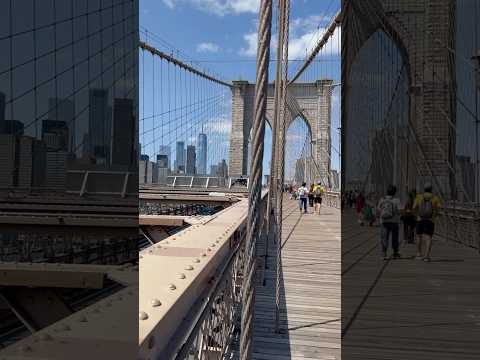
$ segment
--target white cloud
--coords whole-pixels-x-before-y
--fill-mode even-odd
[[[208,52],[215,53],[219,52],[220,48],[217,44],[206,42],[205,43],[201,43],[197,45],[196,51],[199,52]]]
[[[311,52],[326,31],[326,26],[331,22],[331,17],[320,15],[312,15],[306,18],[299,18],[295,19],[291,22],[289,38],[289,59],[303,59],[307,54]],[[240,55],[251,57],[255,57],[257,52],[258,37],[257,32],[251,32],[243,35],[246,45],[239,50]],[[325,54],[328,56],[336,56],[340,54],[340,43],[341,29],[337,28],[327,44]],[[274,56],[276,49],[276,34],[272,34],[271,51],[271,56]]]
[[[193,5],[200,10],[220,16],[224,16],[228,14],[255,13],[259,12],[260,0],[163,0],[163,1],[167,7],[172,8],[181,3],[184,3]]]
[[[314,49],[318,42],[322,37],[326,30],[326,28],[320,28],[317,30],[311,31],[297,37],[294,36],[290,38],[289,43],[289,53],[288,55],[290,59],[302,59]],[[334,33],[325,47],[324,54],[328,56],[334,56],[339,55],[340,51],[340,41],[341,33],[340,28],[337,28]]]
[[[244,34],[244,36],[243,37],[247,44],[247,46],[240,49],[239,54],[244,56],[255,57],[257,52],[257,48],[258,38],[257,32],[251,32],[253,33]]]
[[[175,7],[177,0],[162,0],[163,2],[168,8],[173,9]]]
[[[215,134],[226,135],[230,134],[231,130],[231,121],[226,117],[218,117],[220,118],[215,118],[211,119],[205,124],[203,125],[203,129],[204,133],[209,134]]]

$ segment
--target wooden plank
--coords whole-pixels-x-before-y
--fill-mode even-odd
[[[342,326],[344,333],[342,340],[342,355],[349,359],[472,359],[480,359],[480,293],[479,278],[480,258],[475,250],[457,244],[445,242],[438,238],[434,238],[431,256],[432,261],[428,263],[414,259],[416,251],[415,245],[402,243],[400,247],[402,259],[383,261],[379,247],[379,227],[361,227],[356,223],[353,214],[348,211],[342,218],[342,234],[344,238],[342,256]]]
[[[276,248],[275,244],[269,246],[269,255],[267,259],[268,268],[265,272],[265,285],[257,284],[256,292],[254,338],[253,358],[258,360],[283,359],[340,359],[340,289],[340,212],[336,209],[324,207],[320,216],[311,213],[300,215],[297,201],[285,198],[284,205],[282,240],[282,274],[280,278],[280,293],[279,300],[281,333],[275,334],[275,304]],[[260,246],[259,254],[264,250]]]

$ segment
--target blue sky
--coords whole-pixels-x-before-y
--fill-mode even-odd
[[[256,35],[258,19],[259,0],[140,0],[140,14],[141,38],[145,40],[145,30],[156,35],[155,47],[163,46],[162,50],[173,53],[184,61],[195,61],[195,67],[199,67],[224,79],[231,80],[241,79],[253,82],[255,77]],[[291,74],[299,67],[308,49],[314,46],[318,37],[322,35],[325,27],[341,5],[339,0],[291,0],[291,16],[289,59],[295,60],[289,64]],[[311,67],[302,80],[311,81],[318,77],[327,77],[334,78],[335,82],[340,82],[339,33],[334,36],[332,43],[318,59],[327,60]],[[303,143],[298,140],[296,148],[292,142],[305,132],[305,126],[298,120],[289,130],[289,142],[287,146],[291,153],[300,153]],[[334,92],[332,112],[332,138],[334,147],[339,150],[337,129],[339,122],[339,88]],[[141,118],[153,113],[152,106],[154,101],[147,90],[141,91],[140,110]],[[227,103],[223,108],[213,111],[213,115],[222,117],[223,123],[219,122],[221,128],[227,127],[230,108]],[[268,130],[265,145],[265,159],[270,157],[269,145],[271,147]],[[332,151],[332,163],[334,168],[338,168],[338,155]],[[146,65],[144,69],[146,78],[151,74],[152,68]],[[160,108],[165,105],[157,104],[154,113],[158,113]],[[270,74],[274,73],[274,63],[270,63]],[[147,104],[142,109],[142,96]],[[154,126],[145,120],[145,127]],[[139,75],[142,88],[142,68]],[[148,139],[144,139],[144,143],[152,143]],[[276,56],[274,50],[270,56]],[[212,93],[221,89],[215,88]],[[268,166],[268,160],[263,163]]]

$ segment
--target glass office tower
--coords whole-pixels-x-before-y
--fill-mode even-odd
[[[107,172],[118,172],[137,171],[138,163],[137,136],[138,98],[138,0],[5,0],[1,2],[0,21],[0,157],[0,188],[5,189],[13,188],[31,191],[45,189],[61,192],[77,192],[83,171],[92,170]],[[101,189],[102,178],[100,174],[93,181],[97,181]],[[121,182],[123,178],[119,176],[117,180]]]

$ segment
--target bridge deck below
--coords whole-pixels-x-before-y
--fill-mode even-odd
[[[283,273],[280,279],[281,288],[280,303],[280,334],[274,333],[275,325],[275,293],[276,245],[269,247],[268,268],[265,273],[265,285],[261,284],[257,285],[255,312],[255,323],[253,359],[265,360],[308,359],[340,359],[340,298],[341,294],[340,271],[340,210],[323,206],[321,216],[312,214],[312,208],[308,208],[310,213],[300,215],[297,201],[285,198],[284,203],[282,242],[282,263]],[[259,254],[263,254],[263,249],[259,249]]]

